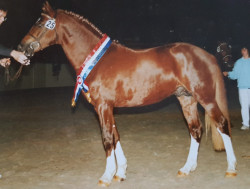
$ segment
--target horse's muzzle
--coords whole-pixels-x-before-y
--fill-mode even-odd
[[[33,57],[34,55],[34,48],[32,44],[33,43],[29,44],[25,44],[27,45],[19,44],[17,48],[19,50],[17,51],[24,52],[25,56],[27,56],[29,59]]]

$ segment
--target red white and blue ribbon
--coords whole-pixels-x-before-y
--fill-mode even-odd
[[[102,39],[101,39],[92,51],[86,58],[77,75],[77,79],[75,87],[74,94],[72,101],[72,102],[76,103],[77,100],[82,89],[83,89],[85,93],[89,90],[88,86],[85,81],[87,77],[91,71],[98,62],[102,57],[111,44],[112,41],[111,40],[105,33]]]

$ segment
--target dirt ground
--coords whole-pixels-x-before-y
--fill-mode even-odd
[[[0,93],[0,171],[3,176],[0,180],[0,189],[91,189],[98,188],[97,183],[105,168],[105,153],[103,149],[98,121],[92,107],[80,98],[76,111],[71,111],[70,103],[74,88],[44,89]],[[212,149],[211,136],[206,139],[204,134],[199,153],[198,166],[195,172],[184,178],[176,178],[177,172],[184,164],[188,154],[190,139],[178,102],[173,97],[157,105],[142,108],[122,109],[116,110],[115,118],[121,137],[121,143],[128,161],[127,180],[121,183],[113,182],[109,188],[127,189],[196,188],[250,188],[250,160],[242,156],[250,156],[250,132],[240,131],[241,121],[238,101],[236,91],[230,99],[230,112],[233,125],[233,143],[238,162],[238,177],[229,179],[224,177],[227,165],[225,152],[216,152]],[[203,121],[203,113],[201,109],[202,119]]]

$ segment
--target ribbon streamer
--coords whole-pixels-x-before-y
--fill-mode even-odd
[[[94,67],[102,57],[105,53],[111,44],[112,41],[111,40],[105,33],[102,39],[101,39],[92,51],[86,58],[77,75],[77,79],[75,87],[74,94],[72,101],[72,106],[74,107],[81,91],[82,91],[83,89],[86,94],[89,90],[88,86],[85,81],[88,76]]]

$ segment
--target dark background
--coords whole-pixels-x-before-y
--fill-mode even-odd
[[[155,46],[178,41],[188,42],[206,49],[214,55],[218,41],[226,41],[232,44],[234,59],[238,59],[240,55],[239,51],[241,47],[250,44],[250,0],[154,0],[49,0],[50,4],[55,8],[67,9],[75,12],[87,18],[102,31],[107,34],[113,39],[119,40],[123,44],[135,48],[143,48]],[[1,0],[0,6],[6,6],[8,10],[8,20],[0,28],[0,43],[10,47],[15,48],[22,38],[28,31],[40,15],[42,5],[45,0]],[[62,63],[67,62],[60,48],[56,47],[52,47],[36,55],[34,60],[42,59],[52,59],[55,53],[63,57],[60,61]]]

